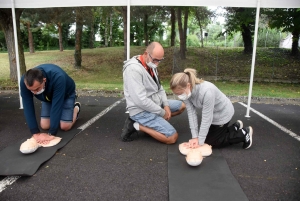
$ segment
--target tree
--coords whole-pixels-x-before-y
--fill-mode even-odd
[[[281,27],[283,32],[291,32],[293,36],[292,43],[292,48],[291,55],[294,56],[299,56],[299,48],[298,48],[300,32],[300,9],[295,8],[291,8],[281,9],[277,8],[275,9],[265,9],[264,11],[267,15],[269,19],[269,26],[272,28],[277,28],[280,29]]]
[[[76,68],[81,68],[82,57],[81,52],[81,43],[82,37],[83,19],[83,9],[82,7],[78,7],[75,9],[76,19],[76,25],[75,42],[75,50],[74,57],[75,61],[74,66]]]
[[[227,11],[225,15],[226,17],[226,25],[225,23],[226,28],[226,32],[230,35],[234,34],[236,32],[241,31],[244,44],[244,53],[247,54],[252,53],[253,48],[252,41],[252,37],[255,24],[255,14],[256,9],[254,8],[243,8],[237,7],[239,8],[235,8],[225,7],[226,11]]]
[[[162,25],[165,20],[167,16],[168,9],[166,7],[160,6],[139,6],[141,7],[136,7],[132,10],[132,14],[133,18],[132,19],[133,23],[140,24],[144,28],[142,29],[141,30],[140,26],[135,26],[135,30],[138,30],[133,34],[137,33],[138,36],[143,35],[143,39],[145,42],[145,46],[148,46],[150,41],[151,42],[155,39],[155,35],[161,33],[161,32],[163,25]]]
[[[194,7],[190,10],[194,13],[195,18],[196,18],[200,29],[200,33],[201,47],[204,47],[203,42],[203,27],[207,26],[207,25],[209,22],[211,17],[214,15],[213,12],[208,10],[207,7]]]
[[[176,34],[175,29],[176,17],[175,8],[173,7],[171,7],[171,46],[175,46],[175,42]]]
[[[10,67],[10,80],[16,82],[18,79],[17,69],[16,56],[16,52],[14,44],[15,38],[14,40],[13,21],[12,13],[11,9],[0,9],[0,26],[4,33],[8,52]],[[15,9],[16,19],[17,34],[18,42],[20,70],[20,74],[21,74],[25,73],[26,69],[24,53],[21,39],[20,34],[20,17],[23,11],[23,9]]]
[[[123,31],[124,29],[123,33],[124,47],[124,60],[128,59],[127,58],[127,44],[129,41],[129,39],[127,37],[127,22],[128,24],[127,19],[127,8],[126,6],[122,6],[116,9],[120,12],[121,12],[123,20]]]
[[[35,12],[38,12],[40,20],[45,23],[50,23],[56,25],[57,27],[59,42],[59,47],[60,51],[63,51],[63,34],[62,32],[63,24],[69,24],[72,22],[74,22],[74,15],[73,8],[62,8],[59,7],[55,8],[49,8],[43,9],[45,8],[39,9],[34,9]]]
[[[186,53],[185,55],[186,50],[186,46],[187,30],[188,17],[189,11],[189,7],[178,7],[177,10],[177,17],[178,25],[180,40],[180,55],[181,59],[186,59]],[[184,24],[182,28],[182,25],[182,9],[184,13]]]
[[[40,29],[39,21],[40,19],[39,12],[37,12],[37,9],[24,9],[21,16],[20,21],[26,28],[27,30],[28,40],[28,44],[29,50],[31,54],[35,52],[34,43],[33,32],[35,32]]]

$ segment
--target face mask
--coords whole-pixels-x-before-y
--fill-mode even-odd
[[[44,87],[39,91],[34,94],[37,95],[38,95],[44,92],[45,88],[45,84]],[[30,92],[35,93],[33,91]]]
[[[157,65],[152,62],[146,62],[146,63],[149,68],[156,69],[157,67]]]
[[[45,89],[44,88],[39,91],[35,93],[37,94],[35,95],[38,95],[44,92]]]
[[[189,99],[190,95],[191,97],[191,92],[187,93],[189,94],[184,93],[180,95],[178,95],[178,97],[179,99],[184,101],[188,99]]]

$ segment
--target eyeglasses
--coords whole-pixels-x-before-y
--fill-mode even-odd
[[[159,60],[160,59],[154,59],[156,58],[153,59],[150,53],[148,53],[150,57],[154,63],[159,63],[163,60],[165,59],[163,58]]]

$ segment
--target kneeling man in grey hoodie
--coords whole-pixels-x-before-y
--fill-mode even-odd
[[[159,141],[167,144],[171,144],[175,143],[178,137],[178,134],[174,127],[168,122],[172,116],[181,114],[185,109],[185,105],[182,101],[176,100],[168,100],[164,89],[160,82],[157,71],[157,67],[164,58],[164,50],[160,43],[156,42],[152,42],[146,49],[142,55],[135,56],[124,62],[123,71],[124,93],[126,100],[127,109],[129,112],[129,117],[126,119],[124,127],[122,131],[121,138],[124,142],[132,141],[131,135],[135,132],[139,130],[148,134]]]

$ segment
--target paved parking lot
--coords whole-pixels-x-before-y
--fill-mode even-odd
[[[168,147],[177,145],[165,145],[160,143],[143,133],[139,134],[134,141],[126,143],[122,142],[119,137],[126,117],[125,108],[125,101],[120,97],[82,96],[78,99],[82,104],[82,110],[76,128],[86,124],[93,118],[97,117],[95,121],[89,125],[48,161],[44,163],[32,177],[12,177],[0,176],[0,201],[31,200],[154,200],[164,201],[169,200],[168,181]],[[300,142],[298,138],[300,134],[300,105],[250,104],[255,111],[250,112],[250,118],[245,118],[246,108],[241,103],[234,102],[235,114],[231,122],[241,119],[245,126],[251,125],[254,129],[253,146],[248,150],[243,150],[240,144],[221,149],[221,153],[226,160],[233,175],[237,180],[249,200],[253,201],[268,200],[280,200],[293,201],[300,200]],[[17,93],[0,93],[0,150],[24,138],[31,137],[23,115],[23,111],[19,107],[19,101]],[[182,115],[172,118],[171,122],[181,135],[190,135],[186,111]],[[101,116],[99,114],[117,101],[121,101]],[[40,103],[36,102],[36,112],[38,116]]]

